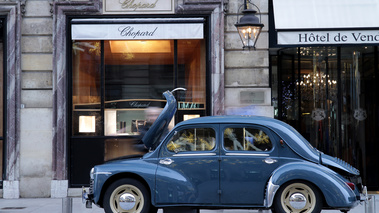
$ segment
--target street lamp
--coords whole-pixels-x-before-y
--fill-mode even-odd
[[[259,20],[255,15],[257,11],[252,9],[247,9],[248,5],[247,6],[248,3],[256,7],[259,12],[259,8],[248,0],[244,0],[244,5],[239,6],[241,7],[244,6],[244,10],[242,11],[243,15],[238,21],[238,15],[237,18],[237,22],[235,25],[238,31],[243,44],[243,49],[248,48],[250,51],[250,47],[255,49],[256,40],[257,41],[263,27],[264,26],[260,21],[261,17]]]

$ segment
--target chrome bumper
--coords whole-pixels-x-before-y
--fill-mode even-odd
[[[82,187],[82,201],[83,205],[85,202],[86,208],[92,208],[92,200],[89,195],[88,193],[88,189],[84,187]]]
[[[367,202],[368,200],[368,196],[367,187],[365,186],[362,187],[362,192],[360,194],[360,201],[363,202]]]

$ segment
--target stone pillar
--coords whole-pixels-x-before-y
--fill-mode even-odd
[[[53,119],[52,158],[52,171],[51,192],[51,197],[65,197],[68,195],[68,191],[67,154],[67,133],[66,106],[67,102],[66,97],[68,92],[66,85],[67,81],[66,68],[67,55],[66,50],[67,35],[66,30],[66,15],[99,15],[102,9],[100,0],[95,0],[91,1],[81,1],[77,2],[69,1],[53,1],[52,5],[53,11],[53,51],[53,61],[53,72],[52,76],[53,82],[52,94],[53,100]]]
[[[255,50],[243,50],[243,46],[235,25],[237,18],[241,18],[241,6],[244,1],[233,0],[229,0],[227,6],[225,17],[226,20],[225,27],[225,110],[226,114],[251,115],[259,115],[273,117],[273,108],[271,105],[271,91],[269,79],[269,66],[268,33],[269,26],[268,19],[268,0],[260,0],[252,2],[259,7],[260,13],[256,15],[262,18],[261,23],[265,24],[257,43]],[[256,9],[250,5],[252,9]]]
[[[2,1],[4,2],[0,2],[0,15],[7,16],[6,31],[6,42],[6,59],[2,62],[6,64],[6,68],[5,72],[7,77],[4,80],[7,84],[6,96],[7,100],[7,105],[3,107],[6,108],[7,116],[5,122],[7,127],[6,136],[6,149],[4,153],[6,156],[6,161],[2,163],[6,170],[5,178],[3,181],[3,198],[19,198],[19,162],[20,164],[19,151],[20,147],[19,142],[19,121],[20,99],[20,56],[21,52],[20,47],[20,42],[21,30],[20,26],[21,14],[21,6],[20,2]]]
[[[53,104],[52,91],[52,37],[53,31],[50,1],[46,0],[36,0],[34,1],[26,1],[23,11],[21,26],[22,30],[21,41],[21,72],[21,98],[20,121],[20,197],[50,197],[51,190],[52,168],[52,108]]]

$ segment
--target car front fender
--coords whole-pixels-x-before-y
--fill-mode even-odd
[[[118,179],[125,178],[134,178],[142,182],[145,182],[150,191],[151,194],[154,195],[155,173],[157,165],[154,163],[148,162],[141,160],[132,160],[135,162],[130,161],[126,161],[118,163],[113,163],[103,164],[95,167],[95,170],[93,186],[93,200],[95,204],[99,204],[103,201],[101,199],[107,188],[111,183]]]
[[[265,204],[266,207],[271,207],[274,200],[276,191],[285,183],[298,180],[306,181],[316,186],[322,193],[328,206],[335,208],[351,208],[358,204],[358,201],[354,192],[346,183],[348,181],[338,174],[324,166],[309,162],[296,162],[281,166],[275,170],[267,184]]]

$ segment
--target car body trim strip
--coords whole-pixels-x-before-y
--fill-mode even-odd
[[[215,153],[195,153],[191,154],[176,154],[172,155],[175,157],[184,156],[214,156],[217,154]]]
[[[254,153],[256,154],[252,153],[227,153],[224,155],[231,156],[271,156],[268,154],[264,154]]]

